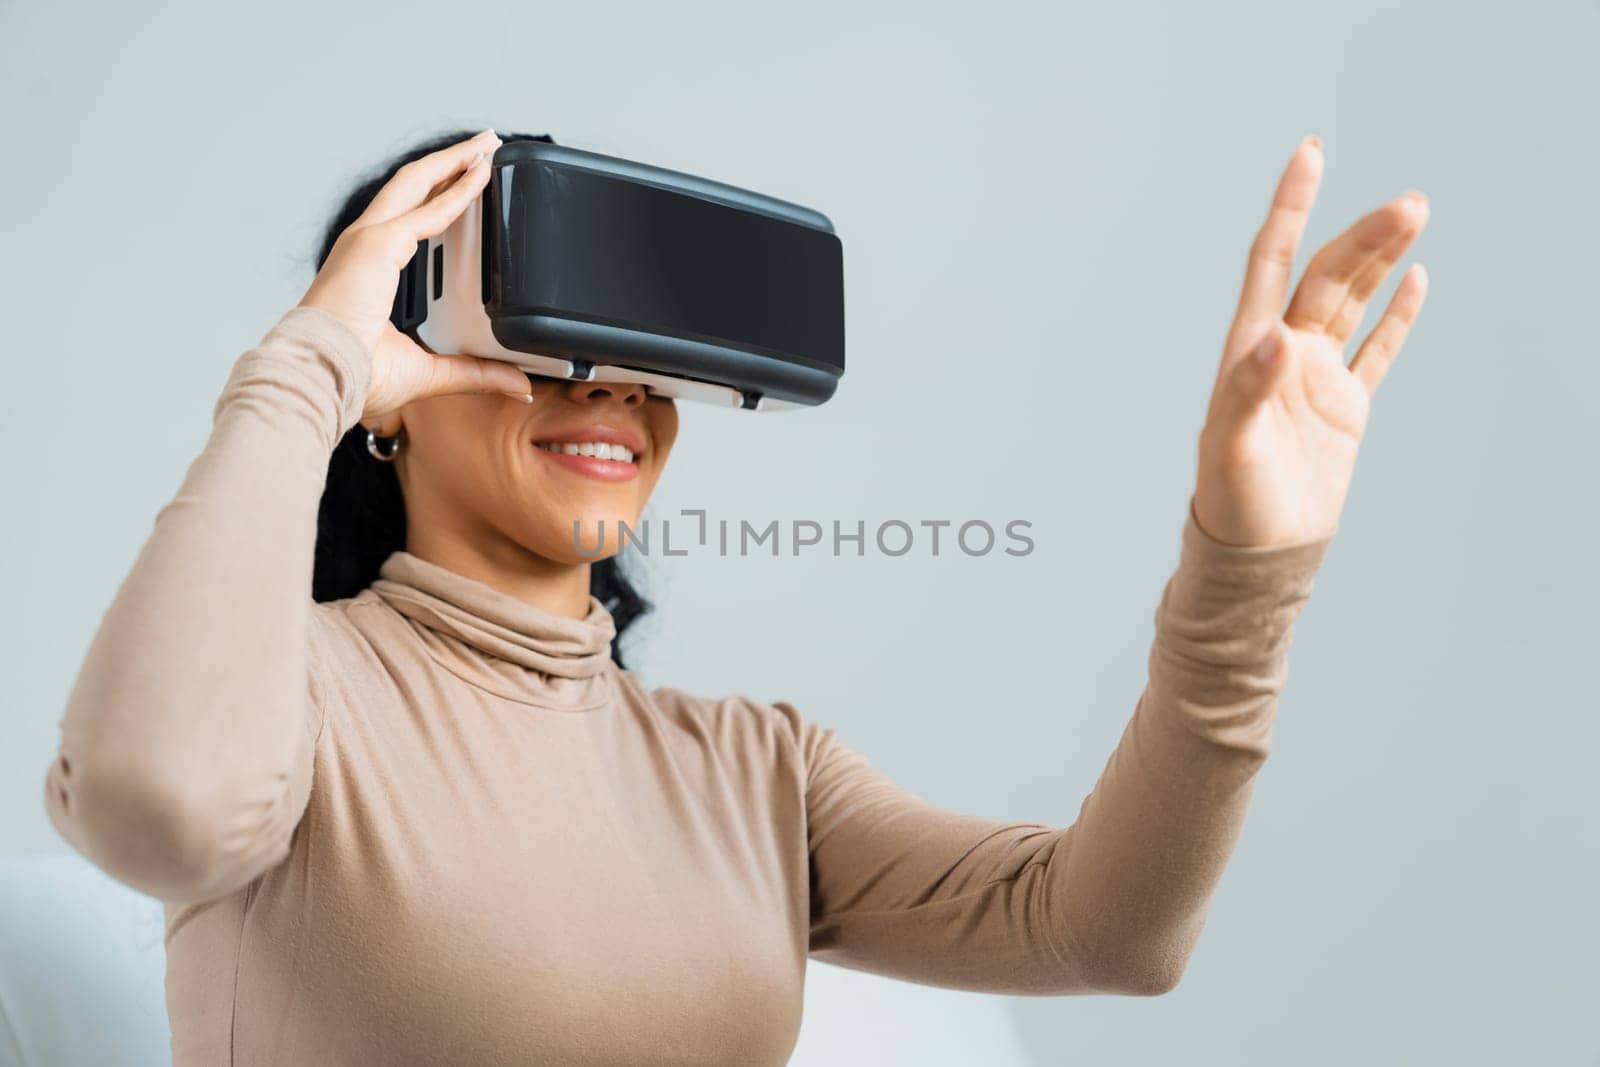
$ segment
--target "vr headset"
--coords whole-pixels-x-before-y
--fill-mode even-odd
[[[817,211],[716,181],[541,141],[506,141],[494,154],[487,188],[442,235],[421,241],[402,275],[391,317],[395,326],[431,351],[500,359],[541,377],[642,383],[652,393],[755,410],[816,406],[831,397],[844,370],[842,247],[829,219]]]

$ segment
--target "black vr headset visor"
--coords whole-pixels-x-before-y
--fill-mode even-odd
[[[442,235],[422,242],[403,273],[391,320],[433,352],[467,354],[508,361],[534,375],[567,379],[637,382],[662,395],[762,410],[818,405],[831,397],[844,370],[842,247],[828,217],[808,208],[704,178],[535,140],[507,141],[494,153],[489,186]]]

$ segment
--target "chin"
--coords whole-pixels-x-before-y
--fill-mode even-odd
[[[592,563],[618,554],[624,547],[620,526],[625,525],[630,533],[625,544],[636,545],[641,536],[639,513],[635,511],[599,508],[582,513],[578,521],[576,541],[574,534],[574,520],[569,516],[554,519],[543,526],[536,543],[547,546],[540,554],[566,564]]]

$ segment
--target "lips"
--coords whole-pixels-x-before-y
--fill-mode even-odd
[[[535,451],[560,469],[600,481],[613,482],[627,481],[637,477],[639,471],[638,460],[647,447],[644,435],[632,429],[598,424],[543,434],[532,442]]]

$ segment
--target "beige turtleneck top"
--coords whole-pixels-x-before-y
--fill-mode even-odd
[[[783,1064],[797,1039],[807,957],[942,987],[1016,994],[1161,993],[1181,976],[1241,827],[1285,679],[1292,626],[1331,540],[1266,549],[1222,546],[1185,519],[1178,565],[1157,606],[1148,683],[1103,771],[1070,824],[998,821],[941,809],[890,781],[834,733],[788,704],[650,688],[609,659],[613,621],[597,600],[583,619],[561,616],[398,550],[359,596],[320,605],[309,597],[317,512],[331,449],[359,419],[371,370],[368,353],[342,322],[314,308],[293,308],[235,364],[214,410],[213,430],[109,607],[73,687],[45,792],[50,818],[69,842],[112,875],[167,902],[168,1000],[176,1064]],[[1060,714],[1044,664],[1037,666],[1040,714]]]

